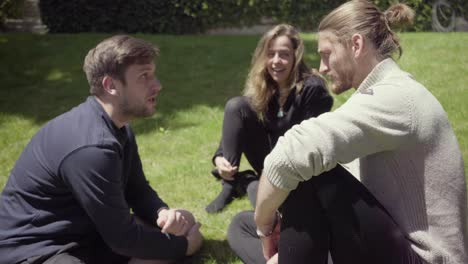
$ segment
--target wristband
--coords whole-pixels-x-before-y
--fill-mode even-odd
[[[266,234],[264,233],[259,229],[257,227],[256,232],[257,236],[261,238],[265,238],[269,236],[273,233],[273,230],[270,231]]]
[[[273,232],[276,226],[281,218],[281,214],[277,211],[276,210],[275,217],[276,215],[275,220],[272,229],[267,233],[266,234],[264,233],[257,227],[256,232],[257,236],[261,238],[265,238],[271,235]]]

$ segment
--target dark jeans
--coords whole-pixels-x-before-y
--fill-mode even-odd
[[[279,263],[283,264],[292,263],[296,264],[307,263],[327,263],[327,256],[329,251],[335,264],[349,263],[370,264],[418,264],[423,263],[419,257],[410,247],[410,242],[386,210],[364,186],[343,168],[339,165],[333,169],[300,184],[296,190],[292,191],[281,207],[282,214],[280,239],[279,244]],[[240,258],[246,263],[265,263],[262,253],[261,244],[255,232],[256,228],[252,212],[242,212],[235,216],[228,230],[228,240],[231,247]]]
[[[232,201],[233,197],[238,197],[242,196],[247,192],[252,205],[255,207],[255,203],[259,176],[263,168],[263,162],[268,153],[271,151],[271,145],[270,138],[263,124],[258,118],[256,113],[250,105],[246,97],[240,96],[230,99],[226,104],[224,112],[224,116],[221,141],[220,146],[214,157],[221,155],[233,166],[239,167],[242,154],[244,154],[251,166],[256,172],[250,170],[237,173],[232,181],[228,181],[221,178],[216,168],[212,173],[215,177],[222,180],[222,191],[218,195],[206,208],[207,212],[212,213],[220,211],[228,204]]]
[[[66,250],[63,251],[51,256],[39,256],[30,258],[20,263],[21,264],[99,264],[103,263],[116,264],[121,264],[128,263],[130,257],[123,256],[113,252],[108,246],[103,243],[97,243],[93,246],[85,247],[77,247]]]
[[[271,150],[269,138],[265,128],[258,118],[256,112],[253,110],[245,97],[241,96],[229,99],[225,107],[221,144],[223,156],[230,162],[232,166],[239,166],[241,155],[244,154],[252,167],[259,175],[263,168],[263,162],[265,158]]]

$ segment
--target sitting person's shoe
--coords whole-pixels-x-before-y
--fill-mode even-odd
[[[212,169],[211,174],[216,178],[220,180],[222,180],[222,178],[217,168],[213,168],[215,169]]]
[[[205,209],[208,213],[215,213],[219,212],[224,209],[224,207],[230,203],[231,203],[234,198],[235,194],[234,181],[229,181],[221,180],[222,184],[222,189],[220,193],[218,195]]]
[[[259,176],[252,170],[244,170],[246,171],[237,172],[239,173],[235,176],[238,183],[236,186],[236,190],[239,197],[240,197],[246,194],[247,188],[251,182],[259,180]]]
[[[239,195],[243,196],[246,192],[248,195],[248,197],[253,208],[255,208],[256,204],[256,199],[259,180],[260,177],[253,171],[251,170],[247,170],[238,173],[237,179],[239,182],[236,189]]]
[[[257,175],[253,170],[247,170],[239,172],[234,176],[235,180],[233,181],[227,181],[222,179],[217,169],[216,168],[211,171],[211,173],[214,177],[221,180],[222,184],[222,189],[218,196],[204,209],[209,213],[215,213],[219,212],[225,208],[228,204],[232,202],[234,198],[242,197],[246,194],[247,190],[247,186],[253,181],[257,181],[259,177]],[[249,194],[249,199],[251,199],[250,196]]]

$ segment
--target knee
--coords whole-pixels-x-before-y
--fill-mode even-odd
[[[232,242],[239,240],[238,239],[239,237],[248,232],[251,223],[254,223],[253,216],[253,211],[243,211],[234,216],[228,228],[227,237],[229,244],[236,244]]]
[[[44,262],[45,264],[60,263],[79,264],[83,264],[84,262],[78,258],[69,254],[70,253],[64,252],[66,253],[61,253],[50,258]],[[29,261],[25,261],[28,262],[29,264]]]
[[[247,191],[249,195],[253,195],[255,196],[257,195],[259,180],[253,180],[255,181],[251,181],[247,186]]]
[[[225,112],[234,112],[239,111],[244,109],[248,109],[250,107],[246,97],[242,96],[237,96],[228,100],[225,107]]]

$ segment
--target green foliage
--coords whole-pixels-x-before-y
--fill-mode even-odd
[[[120,0],[103,0],[99,1],[89,0],[72,0],[68,1],[54,0],[40,0],[40,7],[43,23],[46,24],[51,32],[66,32],[70,33],[83,32],[126,32],[173,33],[177,34],[201,31],[204,26],[201,20],[195,18],[201,8],[201,4],[191,3],[191,1],[177,0],[162,1],[144,0],[136,0],[132,1]]]
[[[415,15],[413,27],[407,28],[412,31],[426,31],[431,30],[431,23],[432,19],[431,18],[432,2],[436,0],[407,0],[403,1],[391,0],[373,0],[374,3],[379,7],[381,11],[385,11],[391,4],[398,2],[402,2],[406,4],[410,7],[415,11]]]
[[[0,25],[3,24],[4,20],[7,18],[21,18],[22,14],[22,9],[24,4],[24,0],[0,0]]]
[[[432,4],[438,0],[406,0],[404,1],[400,1],[405,3],[412,8],[415,12],[414,26],[409,30],[416,31],[428,31],[432,30]],[[464,0],[446,0],[446,1],[454,11],[456,16],[465,17],[463,18],[468,19],[468,1]],[[399,2],[396,0],[372,0],[382,11],[387,9],[392,3]]]
[[[464,0],[448,0],[448,1],[455,11],[457,17],[458,16],[463,17],[467,20],[468,20],[468,1]]]
[[[272,0],[270,1],[259,1],[259,4],[263,3],[262,9],[267,11],[266,14],[272,18],[277,23],[285,22],[297,26],[303,30],[316,30],[320,21],[320,19],[333,9],[346,1],[342,0],[305,0],[301,1],[281,0]]]
[[[48,27],[51,32],[128,32],[167,33],[174,34],[197,33],[212,28],[234,26],[247,26],[260,23],[265,17],[275,23],[286,22],[297,26],[303,30],[315,30],[321,18],[332,9],[345,2],[345,0],[305,0],[301,1],[281,0],[228,0],[224,1],[212,0],[195,1],[187,0],[167,0],[163,1],[145,0],[103,0],[99,1],[87,0],[71,0],[67,1],[55,0],[40,0],[40,7],[43,21]],[[408,0],[405,2],[417,11],[413,31],[431,30],[431,0]],[[383,11],[395,0],[373,0]],[[456,6],[461,10],[468,5],[461,0],[450,0],[454,2],[461,2]],[[13,0],[3,0],[9,2]]]

